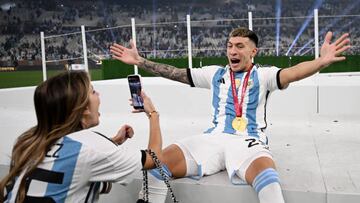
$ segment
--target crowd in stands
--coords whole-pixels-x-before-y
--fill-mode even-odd
[[[5,7],[3,3],[0,13],[0,61],[41,60],[40,31],[45,32],[46,60],[68,60],[81,57],[83,52],[81,39],[80,26],[85,24],[88,52],[88,56],[96,60],[109,57],[109,46],[114,42],[127,43],[131,36],[131,18],[135,18],[136,24],[137,45],[141,53],[148,58],[174,58],[187,56],[187,38],[186,15],[191,14],[191,33],[193,56],[198,57],[224,56],[226,49],[226,40],[230,31],[234,28],[240,26],[248,26],[248,12],[251,11],[253,16],[253,28],[260,37],[260,55],[314,55],[314,43],[313,8],[317,1],[309,0],[300,1],[296,0],[282,1],[280,19],[276,18],[276,12],[279,7],[275,1],[259,0],[255,1],[245,0],[233,0],[221,1],[217,0],[199,1],[143,0],[136,1],[114,0],[80,0],[76,1],[64,0],[13,0],[11,6]],[[325,32],[330,29],[336,33],[350,32],[352,40],[352,48],[347,54],[360,54],[359,12],[360,8],[359,1],[344,0],[341,4],[334,0],[323,1],[319,8],[319,21],[320,43],[322,42]],[[301,32],[301,28],[305,21],[309,21]],[[279,36],[277,36],[276,27],[279,23]]]

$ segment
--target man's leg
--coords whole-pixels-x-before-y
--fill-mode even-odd
[[[265,145],[255,137],[232,137],[227,144],[226,159],[228,174],[234,184],[238,182],[237,177],[253,186],[259,197],[260,203],[282,203],[284,202],[280,185],[278,174],[275,170],[275,165],[272,159],[272,156],[267,146]],[[236,175],[233,175],[235,171]]]
[[[245,177],[247,182],[253,186],[259,197],[260,203],[284,203],[283,197],[278,174],[275,169],[275,165],[272,159],[267,157],[261,157],[254,160],[250,165],[246,171]]]
[[[186,172],[186,162],[184,154],[180,147],[178,145],[172,144],[163,150],[163,163],[168,166],[174,178],[180,178],[185,176]]]
[[[179,178],[187,176],[200,177],[204,174],[210,175],[219,171],[225,169],[223,146],[219,144],[219,139],[215,136],[201,135],[197,135],[199,136],[194,136],[180,140],[175,144],[169,146],[163,150],[162,161],[167,167],[171,173],[171,177],[175,178]],[[166,194],[167,190],[165,185],[162,180],[155,180],[159,183],[162,182],[164,190],[163,195],[164,196],[163,201],[157,201],[160,202],[164,202],[166,198]],[[203,170],[199,171],[199,163],[207,163],[201,166]],[[149,184],[149,196],[151,192],[150,190],[151,188]],[[152,201],[151,197],[148,198]]]
[[[186,163],[183,151],[175,144],[169,146],[163,150],[163,158],[162,162],[169,171],[168,176],[175,178],[185,177],[186,172]],[[153,169],[151,173],[148,173],[149,201],[153,203],[163,203],[165,202],[168,190],[166,185],[162,179],[158,174],[159,172]],[[143,196],[142,192],[141,190],[139,196],[141,197]]]

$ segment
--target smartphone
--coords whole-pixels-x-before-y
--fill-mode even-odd
[[[141,76],[139,75],[130,75],[127,77],[130,90],[131,97],[134,109],[144,109],[144,106],[143,101],[141,95],[142,86],[141,83]]]

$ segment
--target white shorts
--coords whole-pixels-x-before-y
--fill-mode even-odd
[[[264,144],[254,137],[248,136],[242,136],[223,133],[219,134],[203,134],[186,138],[175,143],[177,145],[184,151],[184,154],[190,154],[197,164],[198,170],[198,174],[190,177],[198,179],[205,175],[211,175],[220,171],[226,169],[230,180],[234,184],[246,184],[245,177],[245,173],[250,164],[256,159],[260,157],[267,157],[272,159],[272,155],[269,150],[267,145]]]

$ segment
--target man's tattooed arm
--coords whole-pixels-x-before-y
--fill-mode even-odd
[[[187,70],[182,68],[177,68],[173,66],[170,65],[153,62],[146,59],[142,58],[138,66],[143,69],[155,75],[167,78],[173,80],[181,82],[186,84],[190,84],[189,80],[187,76]]]

